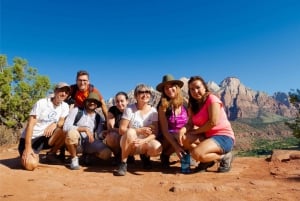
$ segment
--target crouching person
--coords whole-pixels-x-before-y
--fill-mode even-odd
[[[100,116],[96,111],[96,108],[100,107],[101,103],[98,94],[91,92],[84,102],[84,108],[85,109],[81,110],[77,107],[73,108],[70,112],[67,118],[63,128],[66,133],[66,138],[65,143],[68,150],[71,156],[71,160],[70,169],[75,170],[80,169],[78,155],[80,149],[83,155],[90,154],[94,154],[101,159],[106,160],[110,158],[112,153],[110,149],[100,140],[95,138],[103,129],[104,120]]]
[[[18,148],[19,153],[21,157],[21,162],[24,169],[29,170],[34,170],[37,166],[39,162],[39,152],[44,149],[50,149],[46,156],[46,160],[50,163],[55,163],[59,162],[56,153],[59,149],[64,143],[65,139],[65,135],[62,129],[65,119],[69,112],[69,105],[63,101],[68,97],[70,92],[70,88],[68,84],[64,83],[58,83],[55,87],[53,97],[42,98],[36,102],[30,112],[28,122],[26,127],[22,133],[19,143]]]

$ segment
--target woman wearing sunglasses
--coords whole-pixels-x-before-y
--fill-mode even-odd
[[[141,85],[137,85],[134,91],[134,96],[136,100],[136,103],[128,105],[123,114],[121,119],[119,128],[119,132],[122,137],[120,142],[122,153],[121,159],[121,163],[119,167],[114,173],[115,176],[124,176],[127,171],[127,165],[126,160],[129,155],[133,155],[140,154],[141,159],[143,163],[143,167],[146,169],[151,169],[152,167],[150,157],[158,156],[161,154],[162,148],[160,142],[155,139],[157,134],[158,128],[158,114],[156,108],[149,104],[152,94],[151,88],[144,84],[139,84]]]

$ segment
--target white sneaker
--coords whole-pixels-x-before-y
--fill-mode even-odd
[[[73,158],[72,158],[70,166],[71,171],[72,170],[79,170],[80,168],[79,164],[79,160],[77,156]]]

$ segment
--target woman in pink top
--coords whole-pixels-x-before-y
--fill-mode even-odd
[[[215,161],[221,161],[217,172],[228,172],[230,169],[233,156],[231,151],[233,147],[235,139],[233,130],[225,112],[222,101],[216,96],[210,92],[204,80],[199,76],[193,76],[188,82],[189,104],[188,110],[189,112],[189,121],[187,125],[180,130],[180,138],[183,145],[189,149],[193,158],[201,162],[196,169],[196,171],[206,171],[206,169],[214,165]]]

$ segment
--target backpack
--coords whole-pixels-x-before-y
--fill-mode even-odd
[[[96,123],[95,127],[93,131],[95,133],[98,128],[99,125],[101,124],[103,128],[104,131],[106,128],[106,124],[103,118],[96,112]],[[78,107],[78,111],[75,117],[73,125],[77,125],[78,121],[80,120],[83,115],[83,110],[79,108]]]
[[[77,84],[74,84],[70,86],[71,90],[71,94],[70,95],[65,102],[66,102],[70,105],[75,103],[75,97],[77,90],[78,92],[78,88]],[[89,93],[93,92],[94,88],[94,85],[93,84],[89,84]]]

